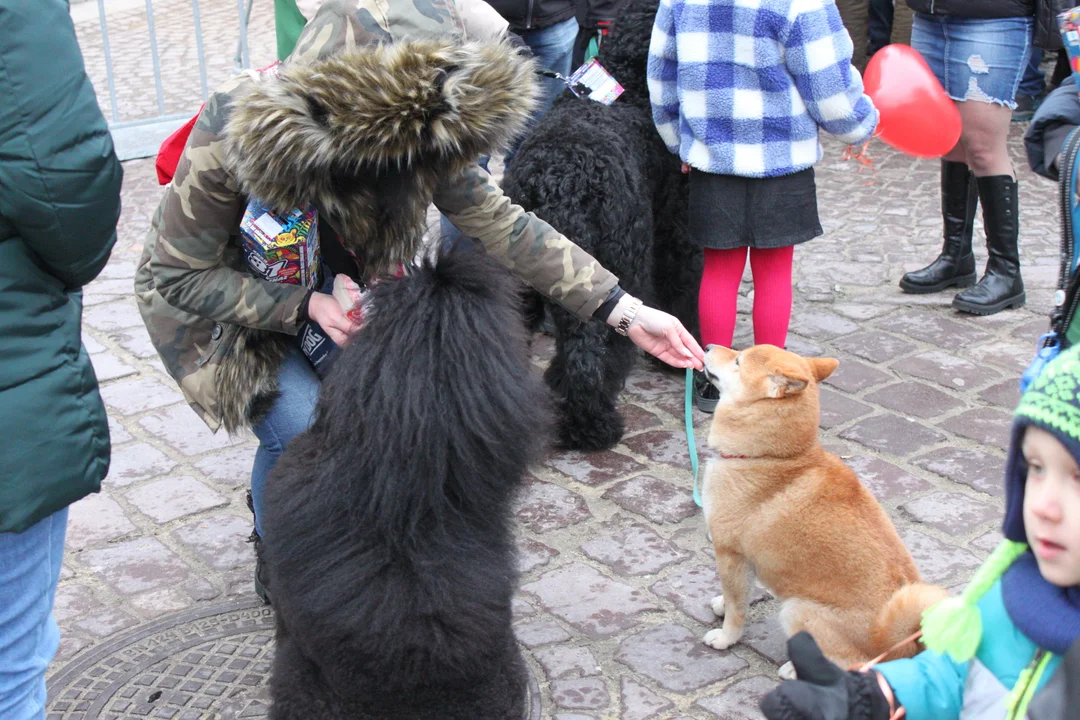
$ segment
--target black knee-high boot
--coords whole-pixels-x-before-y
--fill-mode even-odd
[[[993,314],[1008,308],[1019,307],[1025,303],[1026,297],[1021,277],[1018,250],[1018,187],[1016,181],[1009,175],[976,178],[979,194],[983,207],[983,214],[989,258],[984,276],[976,286],[957,294],[952,304],[956,310],[982,315]]]
[[[975,180],[966,164],[943,160],[941,164],[941,200],[944,242],[942,252],[929,266],[905,274],[898,285],[906,292],[916,294],[936,292],[952,286],[969,287],[975,283],[976,275],[974,256],[972,250],[972,235],[978,196]]]

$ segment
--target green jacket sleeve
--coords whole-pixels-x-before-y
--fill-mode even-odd
[[[0,0],[0,123],[0,216],[7,220],[46,269],[71,289],[89,283],[104,267],[116,239],[115,229],[119,214],[122,170],[114,152],[112,141],[83,64],[67,4],[64,0]]]
[[[236,269],[242,265],[240,244],[230,238],[237,233],[247,199],[224,167],[221,134],[228,96],[220,93],[210,98],[193,129],[163,201],[158,233],[149,264],[157,291],[168,304],[181,310],[219,322],[293,334],[298,331],[299,309],[308,291],[302,286],[272,283]]]
[[[588,320],[618,283],[618,278],[601,266],[594,258],[542,220],[510,201],[487,172],[474,165],[436,190],[434,204],[467,236],[476,238],[518,277],[583,320]]]

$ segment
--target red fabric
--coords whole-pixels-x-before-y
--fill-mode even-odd
[[[725,250],[705,249],[705,261],[699,294],[699,317],[703,344],[714,344],[731,347],[735,328],[739,288],[748,253],[750,260],[754,285],[753,323],[755,344],[771,344],[784,348],[789,325],[792,302],[791,274],[792,270],[793,247],[770,249],[748,249],[744,247]]]
[[[161,145],[157,156],[155,165],[160,185],[166,185],[171,181],[175,173],[178,163],[188,139],[202,108],[200,107],[199,112],[182,126],[169,136]]]

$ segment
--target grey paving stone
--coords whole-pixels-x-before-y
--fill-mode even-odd
[[[911,309],[891,316],[876,323],[879,328],[905,335],[919,341],[939,347],[951,348],[986,341],[991,337],[988,333],[967,322],[960,321],[940,314]]]
[[[972,409],[939,423],[939,426],[956,434],[989,445],[998,447],[1007,451],[1012,419],[1012,414],[993,408],[982,407]]]
[[[714,565],[696,565],[684,566],[670,573],[662,580],[654,584],[650,589],[658,596],[668,599],[687,615],[705,625],[710,625],[717,621],[711,609],[710,602],[713,597],[721,594],[721,584]],[[771,597],[761,586],[755,586],[751,599],[751,605]],[[705,547],[704,551],[712,558],[711,548]],[[694,531],[698,537],[702,534],[698,531]]]
[[[1001,514],[997,508],[958,493],[936,492],[904,504],[903,508],[916,521],[929,525],[954,536],[966,534],[972,528],[981,526],[993,519],[999,518]]]
[[[1018,404],[1020,397],[1019,387],[1016,378],[1011,378],[987,388],[978,394],[979,399],[985,402],[1002,408],[1011,412]]]
[[[119,421],[110,416],[108,421],[108,425],[111,443],[114,447],[119,444],[127,442],[134,438]]]
[[[874,363],[882,363],[910,352],[915,348],[914,344],[880,331],[872,330],[857,333],[840,338],[834,341],[833,345],[846,352]]]
[[[101,383],[136,374],[138,370],[120,359],[110,351],[105,350],[90,356],[96,378]]]
[[[710,712],[713,716],[722,720],[758,720],[762,717],[759,707],[760,699],[779,684],[777,679],[757,675],[734,683],[717,695],[699,699],[696,704]]]
[[[104,609],[104,605],[96,599],[90,589],[83,585],[74,583],[66,583],[59,586],[54,597],[53,616],[58,623],[65,625],[89,614],[99,612]]]
[[[217,570],[228,570],[245,566],[251,562],[253,555],[253,546],[247,540],[252,530],[252,520],[224,514],[212,514],[203,516],[174,530],[172,534],[177,540],[187,546],[205,563],[210,567]]]
[[[612,451],[604,451],[587,453],[576,451],[567,451],[553,455],[544,464],[561,472],[586,485],[596,486],[643,471],[645,467],[628,456]]]
[[[142,512],[160,524],[208,509],[228,504],[228,500],[212,490],[204,484],[187,475],[162,479],[130,490],[127,494],[127,499]]]
[[[515,634],[519,642],[527,647],[531,648],[563,642],[570,639],[570,635],[561,627],[551,621],[534,621],[515,626]]]
[[[616,533],[595,538],[581,545],[581,550],[589,557],[607,566],[617,573],[624,576],[653,575],[668,566],[690,557],[690,553],[677,547],[647,527],[640,524],[634,524]]]
[[[982,492],[999,497],[1004,496],[1004,474],[1005,460],[980,450],[956,447],[943,447],[916,458],[911,461],[920,467]]]
[[[542,533],[580,523],[591,517],[587,504],[581,496],[555,484],[534,480],[526,483],[519,495],[516,512],[518,520],[523,526],[535,533]]]
[[[936,584],[941,584],[959,577],[968,577],[982,562],[968,550],[949,545],[916,529],[900,530],[901,537],[914,558],[924,580]]]
[[[1004,538],[1000,530],[994,529],[986,533],[971,541],[969,545],[987,554],[991,553],[1003,540]]]
[[[750,624],[746,629],[740,642],[752,648],[758,653],[778,666],[787,661],[787,637],[776,615],[771,615],[763,620]]]
[[[637,405],[631,404],[622,404],[618,409],[623,416],[625,425],[625,433],[630,434],[639,432],[659,426],[662,422],[658,415],[647,410]]]
[[[873,408],[863,403],[848,397],[827,387],[821,387],[820,392],[820,426],[824,429],[829,429],[844,424],[873,412]]]
[[[684,433],[660,430],[646,432],[625,440],[624,444],[634,452],[645,456],[653,462],[663,463],[686,468],[690,467],[687,441]]]
[[[1028,365],[1036,353],[1036,347],[1032,344],[1005,339],[997,339],[969,349],[971,357],[987,363],[991,363],[1000,367],[1010,376],[1019,376]]]
[[[905,471],[897,466],[882,460],[864,455],[856,455],[843,458],[844,462],[850,467],[878,500],[889,500],[900,497],[906,497],[930,488],[930,483]]]
[[[666,623],[642,631],[628,637],[621,642],[614,658],[631,668],[635,672],[652,680],[665,689],[681,693],[694,691],[735,674],[747,665],[745,661],[728,651],[718,651],[704,644],[699,637],[683,626],[672,623]]]
[[[251,475],[256,447],[252,445],[244,445],[230,448],[204,456],[194,463],[194,467],[207,476],[223,486],[232,488],[250,485]]]
[[[105,346],[92,336],[85,333],[82,333],[81,340],[83,345],[87,353],[91,355],[99,353],[106,350]]]
[[[140,442],[127,445],[113,450],[106,482],[110,486],[123,487],[139,481],[165,474],[175,467],[176,463],[165,455],[162,451],[152,445]]]
[[[109,545],[102,548],[84,551],[79,557],[79,561],[122,595],[130,595],[150,590],[174,587],[191,576],[191,568],[157,540],[152,538],[138,538]]]
[[[150,359],[157,358],[158,354],[151,341],[148,333],[144,327],[138,327],[125,330],[115,331],[109,334],[110,338],[133,356],[140,359]]]
[[[840,437],[856,442],[878,451],[899,456],[903,456],[945,440],[945,436],[921,425],[907,418],[890,413],[884,413],[860,421],[842,431]]]
[[[954,389],[964,389],[973,387],[987,381],[997,379],[1000,375],[993,370],[940,350],[930,350],[908,357],[902,357],[892,362],[891,366],[894,370],[938,383],[940,385]]]
[[[620,680],[620,694],[623,710],[620,720],[651,720],[659,717],[661,713],[674,707],[673,702],[653,692],[642,684],[624,675]]]
[[[892,380],[893,376],[859,360],[848,358],[843,358],[835,372],[824,380],[824,384],[849,393],[855,393],[882,383]]]
[[[522,586],[521,591],[536,596],[547,611],[562,619],[591,637],[602,638],[618,633],[637,624],[642,613],[660,609],[653,600],[643,592],[605,577],[591,567],[578,563],[573,563],[564,567],[547,572],[539,580]]]
[[[86,496],[69,507],[66,541],[67,546],[79,550],[89,547],[102,545],[134,532],[138,529],[127,517],[121,507],[108,495],[101,493]]]
[[[519,569],[523,574],[546,565],[554,558],[559,555],[558,551],[542,543],[531,540],[526,540],[518,544],[518,559]]]
[[[138,619],[120,610],[113,608],[107,608],[87,616],[75,622],[74,626],[91,635],[101,638],[106,638],[137,623]]]
[[[682,488],[650,475],[638,475],[613,486],[604,493],[603,498],[611,500],[624,509],[641,516],[654,523],[677,523],[697,513],[698,509],[693,501],[689,485],[693,481],[688,477],[687,488]]]
[[[600,673],[601,668],[592,652],[586,647],[574,647],[562,645],[537,649],[533,654],[542,666],[549,680],[556,680],[580,678],[594,676]]]
[[[606,708],[611,702],[605,682],[600,678],[561,679],[552,681],[551,688],[552,696],[557,706],[566,709],[600,710]]]
[[[860,329],[859,324],[834,313],[811,306],[793,313],[791,328],[793,332],[806,337],[827,340],[838,336],[852,333]]]
[[[223,431],[213,434],[188,405],[175,405],[164,409],[158,410],[140,419],[138,425],[170,447],[186,456],[191,456],[243,443],[244,439],[240,437],[231,438]]]
[[[866,396],[867,400],[903,414],[921,418],[935,418],[964,406],[964,402],[953,397],[923,382],[915,381],[900,381],[874,391]]]
[[[152,409],[182,402],[184,397],[174,388],[150,377],[139,377],[114,383],[101,389],[101,395],[108,406],[123,415],[130,415]]]
[[[111,302],[84,309],[83,316],[83,324],[98,331],[112,331],[135,327],[140,327],[144,325],[143,321],[133,299]]]

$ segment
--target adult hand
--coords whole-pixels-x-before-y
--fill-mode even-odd
[[[642,305],[628,329],[627,335],[637,346],[672,366],[682,368],[690,367],[701,369],[703,365],[704,352],[694,338],[683,326],[677,318],[654,308]],[[628,294],[623,296],[607,320],[610,325],[617,326],[630,304],[634,302],[634,298]]]
[[[340,347],[344,347],[347,343],[350,335],[358,329],[359,325],[351,321],[339,303],[332,295],[316,292],[310,296],[308,308],[308,317],[315,322],[325,331],[332,341]]]

